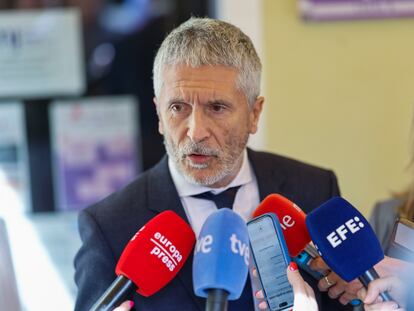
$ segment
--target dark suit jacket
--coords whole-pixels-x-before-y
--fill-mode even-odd
[[[156,166],[141,175],[124,189],[111,195],[102,201],[82,211],[79,216],[79,230],[83,244],[75,258],[75,280],[79,289],[75,311],[87,311],[112,282],[115,278],[114,270],[118,259],[129,240],[139,228],[160,212],[167,210],[173,210],[184,219],[188,220],[169,172],[167,157],[164,157]],[[272,193],[279,193],[287,197],[297,204],[307,213],[331,197],[340,194],[335,176],[331,171],[325,170],[279,156],[267,153],[256,152],[249,150],[248,155],[253,167],[257,180],[261,199]],[[156,294],[146,299],[134,293],[133,297],[137,311],[199,311],[204,310],[205,300],[196,296],[193,291],[192,280],[192,258],[190,258],[174,280]],[[304,274],[305,279],[314,287],[321,311],[345,310],[337,301],[331,300],[325,294],[321,295],[317,290],[316,283],[309,276]]]

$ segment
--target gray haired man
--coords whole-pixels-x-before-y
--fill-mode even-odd
[[[231,188],[237,190],[232,208],[246,221],[250,219],[253,211],[268,194],[277,192],[293,200],[307,212],[340,192],[333,172],[273,154],[253,151],[246,147],[250,134],[256,133],[265,98],[260,95],[261,62],[250,39],[240,29],[226,22],[205,18],[191,18],[170,33],[161,45],[154,62],[154,101],[159,120],[159,133],[163,135],[167,154],[158,164],[141,175],[127,187],[81,212],[79,219],[79,229],[83,244],[75,259],[76,274],[75,279],[79,289],[76,306],[77,311],[88,310],[115,278],[114,269],[121,252],[134,232],[157,214],[165,210],[173,210],[187,221],[198,235],[206,218],[218,209],[214,202],[196,196],[207,191],[219,194]],[[204,310],[205,301],[194,294],[192,286],[192,261],[190,258],[172,282],[153,296],[145,298],[135,294],[130,297],[139,311],[189,311]],[[240,301],[229,303],[229,309],[238,311],[253,310],[259,303],[253,303],[253,295],[249,281]],[[316,297],[321,310],[343,310],[342,306],[325,295],[317,292]],[[309,280],[312,286],[316,288],[315,282]]]

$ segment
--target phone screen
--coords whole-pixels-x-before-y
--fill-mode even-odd
[[[257,268],[269,307],[273,311],[278,310],[282,310],[293,305],[294,296],[292,288],[287,278],[286,271],[287,265],[277,233],[272,219],[269,215],[252,221],[248,226],[248,231],[251,245]]]

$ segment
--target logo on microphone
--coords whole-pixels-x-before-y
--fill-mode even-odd
[[[160,233],[154,233],[154,238],[149,239],[155,244],[154,249],[151,250],[150,254],[155,256],[159,258],[166,266],[172,273],[178,264],[182,260],[182,256],[179,251],[173,243]]]
[[[283,230],[285,230],[294,226],[296,222],[295,221],[290,215],[284,215],[280,223],[281,226]]]
[[[230,241],[230,248],[233,253],[239,255],[244,258],[245,264],[248,265],[249,263],[250,252],[249,248],[247,244],[238,239],[237,235],[234,232],[229,239]],[[209,234],[199,238],[196,245],[196,253],[200,252],[206,254],[211,253],[214,240],[213,235]]]
[[[213,236],[209,234],[207,235],[199,238],[196,244],[196,252],[201,252],[205,254],[209,253],[212,249],[213,237]]]
[[[340,226],[335,230],[333,231],[326,237],[329,242],[333,248],[335,248],[341,244],[341,243],[347,239],[347,233],[354,234],[360,230],[365,226],[363,222],[358,218],[360,217],[354,216],[356,217],[350,219]]]
[[[231,245],[231,249],[233,253],[238,254],[243,257],[244,257],[245,264],[248,265],[249,263],[249,259],[250,253],[248,245],[244,243],[240,240],[237,238],[236,234],[233,233],[231,237],[230,236]]]

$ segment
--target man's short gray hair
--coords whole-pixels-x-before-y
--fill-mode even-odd
[[[243,33],[240,29],[233,25],[223,21],[206,18],[191,18],[185,22],[171,32],[164,40],[156,55],[153,68],[153,81],[155,96],[159,97],[163,80],[162,76],[165,65],[187,65],[195,68],[205,65],[221,65],[235,68],[239,73],[237,84],[237,88],[244,93],[250,105],[253,105],[260,93],[261,62],[253,45],[249,37]]]

